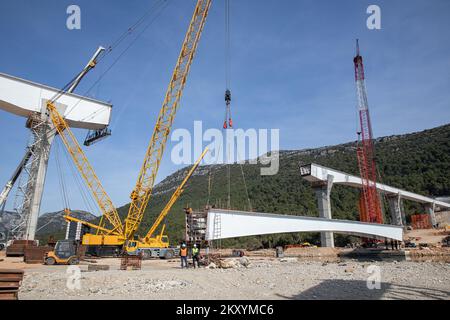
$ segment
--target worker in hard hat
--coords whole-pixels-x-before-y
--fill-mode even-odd
[[[194,244],[192,249],[192,253],[193,265],[195,269],[196,267],[196,263],[198,268],[199,266],[199,249],[197,245],[195,244]]]
[[[187,260],[188,252],[187,247],[185,243],[184,242],[181,246],[180,252],[181,264],[181,268],[183,269],[184,267],[188,268],[188,264]]]

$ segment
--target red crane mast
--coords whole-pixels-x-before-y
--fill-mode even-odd
[[[360,130],[358,133],[358,141],[357,154],[358,164],[362,181],[362,189],[359,206],[360,206],[360,221],[375,223],[383,223],[383,220],[379,195],[376,186],[377,178],[377,174],[374,147],[372,129],[371,125],[365,81],[363,59],[360,53],[358,39],[356,42],[356,55],[354,58],[355,78],[357,90],[358,106],[360,125]]]

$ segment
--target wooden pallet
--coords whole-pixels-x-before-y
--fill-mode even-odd
[[[127,267],[132,267],[132,270],[139,270],[141,269],[142,259],[142,255],[135,255],[137,256],[129,255],[123,255],[121,259],[121,263],[120,270],[126,270],[129,268]]]

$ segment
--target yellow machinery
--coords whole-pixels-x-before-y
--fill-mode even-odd
[[[102,217],[99,225],[90,224],[67,215],[66,220],[80,222],[97,230],[95,234],[87,234],[83,236],[82,244],[89,246],[123,246],[127,240],[133,241],[137,230],[141,222],[150,198],[167,141],[182,94],[192,61],[194,57],[211,4],[211,0],[198,0],[174,71],[150,141],[136,185],[131,195],[131,202],[128,214],[123,225],[115,207],[100,182],[88,160],[64,119],[59,113],[55,105],[56,100],[64,94],[64,90],[56,97],[46,104],[52,121],[70,155],[94,197],[102,212]],[[163,219],[158,219],[143,241],[136,242],[137,246],[147,246],[158,244],[164,246],[168,245],[167,237],[161,232],[159,236],[151,237]],[[168,204],[166,215],[181,192],[182,188],[178,188],[178,195],[174,194]],[[84,75],[96,65],[96,60],[94,57],[80,75]],[[133,243],[129,245],[130,251],[137,251],[131,247]],[[107,221],[111,227],[106,227]]]
[[[155,236],[153,236],[158,228],[170,211],[173,205],[184,191],[184,187],[197,168],[208,151],[207,147],[191,168],[181,183],[172,195],[170,199],[157,218],[147,233],[146,236],[138,240],[129,240],[125,242],[125,249],[128,254],[135,254],[142,253],[144,257],[162,257],[169,258],[173,256],[177,253],[177,249],[173,248],[169,250],[169,241],[168,236],[164,234],[165,228],[165,224],[163,224],[159,233]],[[97,243],[101,243],[102,246],[119,246],[124,244],[123,237],[120,237],[113,235],[111,230],[102,227],[76,218],[71,216],[71,211],[65,208],[65,217],[67,221],[79,223],[102,232],[104,234],[88,234],[83,236],[82,244],[88,246],[93,244],[87,241],[93,240]]]
[[[49,265],[62,264],[67,264],[71,265],[78,264],[80,260],[80,246],[78,241],[72,240],[61,240],[56,243],[54,250],[46,253],[45,260],[45,264]]]

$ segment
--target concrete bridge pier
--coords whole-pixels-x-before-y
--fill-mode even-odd
[[[389,209],[391,216],[391,224],[402,226],[404,226],[405,222],[405,217],[402,200],[400,193],[396,195],[392,195],[387,197],[389,205]]]
[[[318,203],[319,217],[328,219],[332,219],[331,210],[331,202],[330,197],[331,191],[333,184],[333,178],[332,174],[327,176],[327,181],[315,183],[314,182],[312,186],[315,192]],[[334,248],[334,237],[333,232],[321,232],[321,247],[329,247]]]
[[[437,222],[435,214],[435,207],[434,203],[432,203],[424,205],[425,209],[427,213],[430,217],[430,221],[433,228],[435,228],[437,224]]]

